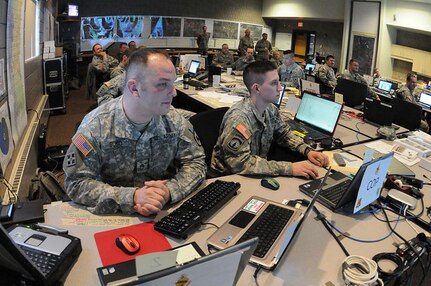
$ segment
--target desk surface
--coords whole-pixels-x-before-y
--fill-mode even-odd
[[[329,281],[336,285],[343,285],[340,268],[345,256],[340,247],[320,222],[314,219],[315,214],[311,212],[311,216],[307,219],[297,239],[282,259],[274,272],[261,271],[258,277],[259,285],[323,285]],[[237,175],[231,175],[222,179],[240,182],[241,186],[238,195],[228,202],[224,208],[207,221],[220,226],[252,195],[257,195],[274,201],[281,202],[285,199],[293,199],[304,198],[303,194],[298,191],[298,185],[304,183],[303,179],[283,177],[278,178],[281,188],[277,191],[268,190],[260,186],[258,179],[249,178]],[[96,268],[101,266],[101,263],[94,238],[94,233],[115,228],[111,226],[101,226],[67,225],[70,234],[80,238],[83,250],[79,259],[66,280],[66,285],[99,285]],[[366,214],[351,216],[345,216],[333,213],[317,202],[316,207],[331,221],[344,232],[348,232],[352,236],[365,240],[375,240],[388,234],[389,230],[385,223],[379,221],[370,214]],[[362,243],[353,241],[349,239],[342,239],[342,243],[350,253],[364,256],[369,258],[378,253],[395,251],[394,242],[398,243],[402,242],[396,237],[392,235],[385,240],[374,243]],[[187,242],[196,241],[203,250],[207,250],[206,239],[216,230],[210,226],[202,230],[198,231],[185,241],[167,238],[173,247]],[[70,204],[47,204],[46,223],[61,226],[65,208]],[[255,285],[253,274],[256,267],[248,265],[241,276],[238,285]],[[396,229],[399,233],[409,239],[417,235],[405,222],[400,222]],[[136,223],[149,220],[146,218],[134,216],[131,220]],[[431,191],[431,187],[426,186],[426,191]],[[393,219],[397,217],[394,215],[389,216]],[[104,219],[108,216],[98,216]],[[88,213],[88,217],[95,216]],[[320,170],[321,175],[325,172]]]

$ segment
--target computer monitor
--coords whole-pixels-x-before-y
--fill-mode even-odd
[[[286,85],[285,84],[281,84],[282,88],[279,94],[279,98],[278,96],[276,103],[275,101],[274,104],[275,106],[276,104],[277,108],[280,108],[283,98],[286,87]]]
[[[307,63],[309,64],[306,64],[305,68],[305,72],[313,72],[315,68],[316,65],[312,63]]]
[[[71,17],[75,17],[79,16],[79,10],[78,5],[74,4],[68,4],[68,16]]]
[[[353,108],[361,105],[364,101],[368,94],[368,86],[351,80],[345,79],[339,79],[335,91],[337,93],[343,94],[343,100],[345,105]]]
[[[378,89],[382,90],[389,93],[391,91],[392,87],[392,82],[385,80],[380,80],[378,87]]]
[[[431,93],[429,92],[424,91],[420,93],[419,104],[423,107],[429,109],[431,108]]]
[[[188,72],[192,77],[196,76],[199,70],[200,62],[195,60],[192,60],[190,63],[189,69]]]

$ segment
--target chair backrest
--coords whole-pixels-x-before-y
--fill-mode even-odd
[[[205,159],[207,165],[210,166],[213,148],[217,141],[219,135],[219,131],[221,123],[223,119],[224,115],[229,108],[227,107],[223,107],[202,112],[198,113],[190,118],[189,120],[193,126],[195,131],[199,138],[204,149],[206,158]]]
[[[341,78],[339,79],[335,88],[335,92],[343,94],[343,99],[346,105],[353,108],[362,104],[367,96],[368,94],[368,88],[366,85],[350,80]]]
[[[394,98],[391,103],[392,103],[394,118],[394,123],[410,130],[414,130],[419,128],[421,121],[422,107],[416,104],[396,98]]]

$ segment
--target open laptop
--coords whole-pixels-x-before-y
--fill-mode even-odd
[[[55,235],[34,230],[26,226],[15,225],[7,230],[0,224],[0,267],[4,269],[9,269],[8,275],[8,279],[20,279],[24,278],[30,285],[53,285],[60,281],[64,282],[64,280],[81,253],[81,243],[79,239],[66,234],[62,235]],[[8,284],[7,280],[2,277],[2,283]]]
[[[345,105],[353,108],[361,106],[368,94],[368,86],[351,80],[345,79],[339,79],[336,87],[335,88],[335,92],[343,94],[343,100]]]
[[[306,65],[304,71],[304,72],[309,73],[310,73],[314,72],[316,65],[317,64],[309,63],[307,64]]]
[[[348,214],[356,213],[373,202],[378,199],[394,153],[388,153],[378,158],[363,164],[353,178],[353,179],[343,173],[335,171],[329,177],[324,185],[320,195],[316,200],[333,211]],[[317,179],[301,185],[300,184],[299,190],[312,198],[319,188],[322,179]]]
[[[392,88],[393,83],[391,81],[383,80],[381,79],[377,88],[378,89],[374,89],[377,95],[387,97],[391,97],[390,92]]]
[[[334,133],[342,111],[343,105],[308,93],[304,93],[294,120],[288,121],[290,128],[306,140],[320,141],[326,138],[331,138]]]
[[[279,97],[278,97],[276,102],[274,102],[274,105],[278,107],[276,108],[280,108],[284,95],[285,89],[286,89],[286,85],[285,84],[281,84],[282,89],[281,90],[279,94]]]
[[[427,110],[431,110],[431,94],[430,92],[422,91],[420,95],[420,97],[418,103],[423,109]]]
[[[199,70],[200,62],[196,60],[191,60],[189,68],[188,73],[190,76],[191,77],[196,77],[196,76],[199,72]]]
[[[259,237],[259,241],[256,249],[250,259],[250,263],[262,266],[264,269],[274,270],[283,255],[292,244],[309,212],[312,208],[319,193],[317,191],[315,196],[311,201],[305,210],[274,202],[260,197],[254,196],[247,200],[228,221],[221,226],[207,241],[208,245],[217,249],[222,249],[236,244],[253,237]],[[331,170],[328,170],[320,185],[323,185]]]
[[[394,118],[393,106],[375,99],[370,98],[366,98],[364,102],[363,117],[366,122],[380,126],[391,126],[393,122]]]
[[[191,285],[220,285],[221,276],[223,276],[223,285],[235,285],[247,264],[252,254],[256,247],[258,240],[256,237],[220,251],[203,256],[189,262],[138,277],[137,274],[135,259],[97,269],[101,285],[187,285],[192,281]],[[154,262],[159,264],[159,261]],[[179,283],[184,281],[184,284]]]

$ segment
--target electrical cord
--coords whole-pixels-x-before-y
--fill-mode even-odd
[[[405,266],[403,261],[401,257],[394,253],[381,253],[374,255],[372,259],[376,262],[378,269],[379,277],[383,279],[383,281],[388,281],[397,278],[402,274],[405,269]],[[397,267],[389,272],[387,272],[380,268],[379,263],[379,262],[384,260],[388,260],[393,262]]]
[[[363,121],[358,121],[355,125],[355,127],[357,131],[355,135],[356,139],[357,139],[357,143],[361,142],[360,141],[359,137],[357,136],[360,134],[360,130],[358,126],[358,124],[365,124],[365,122]]]
[[[376,262],[368,258],[356,255],[351,255],[344,260],[342,266],[342,271],[344,279],[347,285],[376,285],[373,283],[378,283],[378,285],[384,285],[383,281],[379,278],[378,273],[378,266]]]
[[[408,225],[418,234],[420,233],[407,218],[405,220]],[[403,215],[404,213],[404,217],[406,217],[406,212],[407,214],[408,207],[405,207],[404,210]]]
[[[407,215],[397,213],[396,211],[391,208],[386,207],[387,205],[388,204],[383,204],[385,210],[398,214],[402,217],[404,217],[400,220],[412,219],[421,217],[425,210],[425,208],[423,198],[420,199],[422,208],[420,213],[414,215],[410,215],[406,216]],[[384,222],[386,222],[386,220],[381,219],[376,216],[374,211],[373,216],[378,220]],[[373,204],[372,206],[380,209],[380,206],[377,206]],[[389,220],[389,222],[394,222],[397,220]],[[383,203],[381,202],[380,202],[381,204]]]

